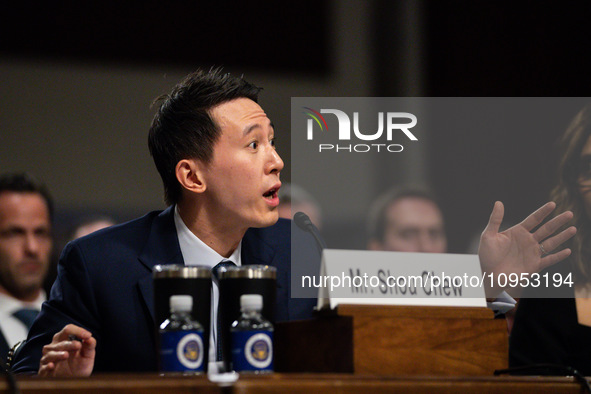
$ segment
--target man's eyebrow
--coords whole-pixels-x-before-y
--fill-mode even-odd
[[[261,124],[257,123],[249,125],[248,125],[244,128],[243,132],[243,136],[246,136],[254,130],[254,129],[263,127]],[[272,122],[270,122],[270,126],[274,131],[274,126]]]
[[[256,124],[247,125],[244,129],[243,132],[243,136],[246,136],[254,130],[254,129],[262,127],[258,123]]]

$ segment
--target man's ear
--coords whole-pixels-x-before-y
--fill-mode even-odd
[[[190,192],[197,193],[203,193],[206,189],[206,184],[203,175],[203,165],[200,160],[192,159],[183,159],[176,164],[175,171],[176,177],[183,188]]]

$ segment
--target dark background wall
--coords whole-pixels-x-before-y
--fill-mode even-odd
[[[583,2],[552,2],[520,1],[514,2],[452,1],[393,2],[383,0],[375,7],[376,33],[373,41],[376,46],[376,95],[385,96],[468,97],[589,97],[591,90],[591,57],[587,49],[591,34],[591,4]],[[503,200],[506,206],[506,222],[515,223],[548,199],[549,193],[556,181],[557,143],[559,137],[580,107],[555,113],[550,132],[541,133],[540,120],[535,118],[518,133],[508,129],[466,133],[450,124],[445,134],[433,134],[424,159],[427,164],[426,178],[440,198],[447,218],[451,250],[461,252],[468,246],[470,236],[482,230],[495,200]],[[420,76],[412,73],[407,80],[399,76],[408,74],[409,61]],[[413,61],[404,58],[410,54],[416,55]]]

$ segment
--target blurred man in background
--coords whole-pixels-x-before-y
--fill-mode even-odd
[[[447,243],[443,215],[435,198],[426,188],[416,187],[405,187],[397,189],[391,189],[376,199],[370,210],[368,225],[368,250],[374,250],[404,252],[441,253],[447,253]],[[504,293],[493,299],[489,299],[489,306],[499,316],[504,314],[507,320],[508,332],[511,332],[515,310],[516,300]]]
[[[283,183],[281,188],[278,193],[280,201],[279,210],[279,217],[288,219],[292,219],[294,214],[300,211],[306,213],[314,224],[318,229],[322,229],[322,211],[319,203],[310,193],[301,187],[295,184]]]
[[[52,246],[51,220],[52,216],[52,201],[46,187],[28,174],[0,174],[0,357],[5,359],[10,348],[20,341],[26,339],[29,328],[46,298],[43,283],[48,271]]]
[[[447,243],[442,212],[431,193],[424,188],[414,187],[393,189],[380,196],[371,207],[368,225],[368,249],[375,250],[409,252],[440,253],[447,253]]]
[[[87,235],[104,228],[112,226],[116,224],[115,220],[109,216],[100,214],[94,214],[85,216],[80,219],[73,228],[69,235],[68,242],[79,238]]]

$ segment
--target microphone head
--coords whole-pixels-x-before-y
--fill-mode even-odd
[[[325,250],[326,246],[324,241],[321,237],[316,226],[312,222],[308,215],[302,212],[297,212],[294,216],[294,221],[298,227],[305,231],[310,233],[312,235],[316,242],[321,255],[324,248]]]
[[[296,224],[300,228],[305,231],[309,231],[309,226],[313,225],[309,216],[302,212],[298,212],[294,215],[293,219]]]

